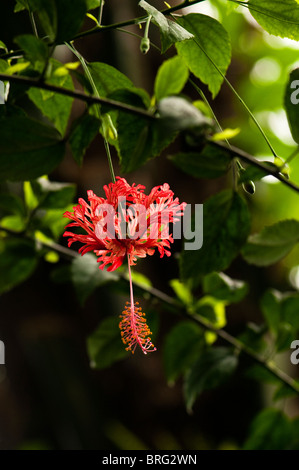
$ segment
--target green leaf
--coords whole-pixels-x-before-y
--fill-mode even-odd
[[[160,154],[164,148],[168,146],[174,139],[176,135],[176,131],[166,130],[160,125],[160,120],[151,120],[123,112],[119,112],[117,119],[118,143],[118,152],[121,164],[121,171],[125,173],[132,171],[138,168],[148,160]],[[113,98],[144,109],[143,95],[136,94],[136,89],[133,91],[119,90],[116,95],[112,95]]]
[[[226,325],[226,321],[225,302],[222,301],[210,296],[202,296],[196,303],[193,308],[195,313],[201,317],[206,319],[216,328],[222,328]],[[216,338],[215,334],[212,331],[213,338]]]
[[[30,208],[31,210],[38,206],[39,208],[48,209],[64,208],[73,201],[75,194],[76,188],[74,184],[53,182],[47,179],[49,178],[43,177],[29,183],[36,200],[37,205]]]
[[[293,329],[295,330],[299,330],[299,314],[298,316],[299,308],[299,295],[296,291],[296,293],[284,293],[283,296],[281,303],[281,318],[286,322],[292,325]]]
[[[299,6],[296,0],[283,0],[283,3],[279,0],[249,0],[248,5],[250,12],[257,22],[269,33],[284,38],[288,38],[296,40],[299,40]]]
[[[299,101],[298,97],[299,93],[298,89],[299,87],[299,68],[297,68],[290,73],[289,81],[286,86],[284,100],[284,105],[286,112],[292,136],[296,143],[299,144],[299,105],[298,107]]]
[[[211,139],[211,140],[215,142],[229,140],[235,137],[240,133],[240,129],[238,128],[230,129],[232,128],[227,128],[223,130],[214,134]]]
[[[224,149],[217,149],[212,145],[206,144],[202,151],[196,152],[180,153],[169,157],[172,162],[180,169],[191,176],[198,178],[218,178],[227,172],[232,160],[229,152]]]
[[[12,230],[16,232],[21,232],[25,230],[26,228],[26,222],[24,218],[19,215],[9,215],[11,216],[7,216],[0,220],[0,226],[7,229]]]
[[[160,115],[160,126],[162,126],[166,129],[169,129],[177,131],[181,130],[202,128],[200,129],[210,128],[212,124],[212,121],[206,117],[192,104],[184,98],[176,96],[169,96],[160,100],[157,107]]]
[[[204,277],[203,284],[203,292],[215,298],[231,303],[238,303],[247,295],[248,291],[248,285],[243,281],[231,279],[230,277],[223,273],[216,273],[214,272]]]
[[[203,212],[203,221],[204,239],[202,248],[199,250],[184,250],[180,259],[180,269],[183,280],[191,278],[194,278],[195,282],[200,280],[201,275],[207,274],[213,271],[221,271],[227,269],[233,260],[238,254],[248,235],[250,227],[250,220],[247,206],[243,199],[236,193],[230,190],[226,190],[213,196],[204,203]]]
[[[115,362],[127,357],[129,353],[125,349],[125,347],[122,342],[119,327],[119,317],[110,317],[103,320],[95,332],[88,337],[87,342],[88,355],[90,359],[92,368],[103,369],[109,367]]]
[[[54,41],[57,43],[62,43],[65,41],[71,40],[80,29],[83,23],[87,9],[86,0],[28,0],[28,6],[38,17],[46,35],[48,35],[50,41]]]
[[[160,29],[165,31],[166,33],[168,30],[168,26],[166,18],[161,12],[151,5],[144,0],[140,0],[138,4],[140,7],[144,9],[147,13],[153,17],[153,19]]]
[[[86,2],[85,0],[55,0],[57,13],[57,26],[56,43],[62,43],[65,41],[71,40],[80,29],[83,23],[87,9]]]
[[[26,207],[29,211],[32,211],[36,209],[39,203],[39,199],[38,198],[34,192],[31,184],[29,181],[25,181],[23,185],[24,199]]]
[[[285,350],[289,350],[290,346],[292,342],[295,338],[295,334],[294,329],[290,323],[285,322],[281,322],[279,325],[277,332],[277,336],[275,345],[276,349],[277,352],[281,352]]]
[[[19,61],[13,65],[10,65],[5,72],[11,75],[22,72],[27,69],[30,65],[30,62],[23,59],[19,59]]]
[[[8,52],[8,50],[6,46],[3,41],[0,40],[0,49],[5,50],[3,51]]]
[[[277,338],[277,349],[286,349],[290,344],[292,340],[292,336],[294,336],[299,329],[299,319],[298,315],[299,305],[299,294],[296,292],[288,292],[282,293],[273,289],[266,292],[262,298],[261,303],[261,308],[265,319],[270,329],[275,335]]]
[[[250,166],[240,173],[240,177],[238,181],[239,184],[248,182],[249,181],[255,181],[259,180],[263,178],[268,174],[267,170],[264,170],[260,168],[258,168],[254,166]],[[273,169],[270,165],[269,165],[269,169]],[[270,163],[268,162],[262,162],[264,163],[268,164]],[[277,168],[275,165],[275,169],[277,170]]]
[[[138,286],[152,287],[152,284],[150,279],[145,275],[136,271],[137,270],[133,270],[131,273],[131,276],[134,284],[138,284]],[[127,280],[129,281],[130,279],[129,275],[126,275]]]
[[[170,285],[174,291],[177,297],[183,304],[188,306],[192,303],[193,299],[192,293],[188,286],[177,279],[173,279],[170,281]]]
[[[81,166],[83,162],[83,160],[86,150],[97,134],[99,132],[100,122],[96,117],[89,114],[85,114],[73,122],[69,140],[70,145],[72,153],[76,162]]]
[[[87,8],[88,11],[96,8],[99,7],[100,3],[100,0],[86,0]]]
[[[0,209],[5,213],[11,213],[11,212],[17,215],[24,217],[26,214],[25,206],[23,200],[15,194],[11,194],[1,193],[0,196]]]
[[[117,119],[118,124],[119,142],[119,154],[121,165],[121,170],[124,174],[135,170],[144,164],[150,159],[158,155],[173,141],[176,136],[176,132],[167,132],[159,126],[159,121],[150,123],[149,121],[126,113],[119,113],[118,120]]]
[[[245,450],[282,450],[287,449],[292,438],[292,432],[291,423],[287,417],[280,410],[267,408],[263,410],[254,420],[251,426],[249,436],[246,441],[243,448]]]
[[[245,326],[245,330],[237,337],[241,342],[246,345],[252,350],[256,352],[264,352],[267,345],[263,337],[267,330],[263,325],[257,325],[254,323],[250,322]]]
[[[37,265],[37,256],[35,252],[33,243],[26,240],[14,239],[6,239],[0,241],[0,293],[8,291],[27,279],[34,271]]]
[[[221,73],[225,75],[231,59],[231,46],[228,34],[221,24],[214,19],[208,16],[200,14],[190,14],[178,19],[179,24],[181,25],[194,35],[194,39],[175,44],[178,52],[178,53],[184,60],[191,71],[197,77],[204,83],[208,85],[209,89],[215,98],[220,89],[223,79]],[[216,69],[215,65],[217,66],[219,70]]]
[[[273,396],[273,401],[277,401],[283,399],[285,399],[291,397],[296,397],[298,396],[298,392],[295,391],[285,384],[280,382],[280,384],[278,388],[276,390]],[[297,380],[294,381],[297,386],[299,385],[299,381]],[[296,437],[299,436],[298,431],[297,429],[295,435]]]
[[[160,29],[161,43],[161,53],[164,54],[172,44],[184,41],[193,38],[193,34],[188,31],[179,24],[166,18],[168,25],[168,31],[163,31],[165,30]]]
[[[66,130],[72,107],[73,99],[70,97],[37,88],[32,87],[27,92],[30,99],[50,121],[52,121],[55,126],[62,136],[64,135]],[[46,80],[49,84],[72,90],[74,89],[72,80],[69,74],[61,76],[56,76],[55,72],[61,65],[61,63],[51,58],[50,62],[52,70],[52,75]]]
[[[148,14],[152,16],[152,21],[159,27],[160,31],[162,48],[161,52],[162,54],[174,43],[188,39],[194,36],[180,25],[166,18],[161,12],[145,1],[141,0],[138,5],[143,8]]]
[[[245,260],[249,263],[258,266],[267,266],[275,263],[287,255],[299,240],[299,221],[295,220],[284,220],[269,226],[265,227],[260,233],[250,236],[248,242],[242,250],[242,254]]]
[[[18,12],[26,9],[27,7],[27,0],[16,0],[16,4],[14,10],[14,12]]]
[[[192,313],[195,313],[200,319],[204,319],[208,321],[214,328],[218,329],[222,328],[226,326],[226,312],[225,307],[226,303],[224,301],[216,299],[210,296],[202,296],[192,307]],[[217,339],[217,334],[212,331],[205,331],[205,340],[207,345],[212,345]]]
[[[158,101],[167,96],[177,94],[181,92],[187,80],[188,80],[189,72],[187,67],[183,61],[179,56],[176,56],[163,62],[158,71],[155,81],[154,90],[157,101]]]
[[[105,271],[99,270],[99,265],[95,256],[90,253],[86,253],[83,257],[79,256],[74,259],[72,263],[71,271],[72,281],[75,287],[77,296],[82,306],[87,299],[96,288],[108,282],[113,280],[117,280],[118,276],[112,273]]]
[[[73,204],[57,209],[48,209],[47,211],[41,210],[37,212],[31,222],[30,226],[42,232],[47,236],[51,238],[58,239],[65,230],[66,220],[63,216],[65,211],[73,209]]]
[[[8,62],[2,59],[0,59],[0,71],[1,73],[5,73],[7,70],[9,66]]]
[[[48,46],[41,40],[34,35],[26,34],[27,35],[22,35],[15,38],[16,43],[24,52],[25,58],[30,61],[34,69],[41,73],[45,66],[46,62],[48,58],[49,52]]]
[[[196,399],[203,391],[218,387],[224,383],[236,370],[238,363],[238,359],[229,349],[221,347],[212,348],[202,352],[201,356],[199,358],[194,364],[186,376],[184,387],[185,398],[187,409],[190,411]]]
[[[266,368],[259,364],[256,364],[252,366],[246,371],[246,376],[259,382],[264,383],[270,384],[279,385],[281,384],[281,380],[276,376],[273,374]]]
[[[271,289],[266,292],[263,296],[261,300],[261,309],[264,317],[271,331],[276,334],[280,323],[281,312],[280,314],[281,305],[280,307],[282,297],[281,293],[277,291]]]
[[[119,113],[117,120],[119,155],[121,170],[124,173],[130,172],[136,169],[146,162],[148,159],[152,157],[151,146],[150,125],[147,120],[125,113]]]
[[[115,68],[105,63],[97,62],[87,64],[95,84],[98,92],[101,97],[105,97],[109,95],[118,90],[125,89],[130,89],[134,88],[132,81],[122,73]]]
[[[41,26],[46,36],[49,41],[54,41],[56,37],[57,31],[57,17],[56,0],[47,0],[46,2],[43,0],[27,0],[27,2],[22,2],[26,9],[31,12],[35,14],[38,18]]]
[[[181,322],[174,327],[166,337],[163,352],[163,359],[166,376],[169,383],[175,382],[178,377],[187,370],[198,356],[203,347],[204,343],[203,332],[199,326],[191,322],[185,321],[187,322]]]
[[[64,144],[61,140],[60,134],[54,129],[34,120],[20,116],[9,116],[0,120],[0,180],[8,179],[13,181],[24,180],[29,180],[51,172],[60,162],[64,155]]]

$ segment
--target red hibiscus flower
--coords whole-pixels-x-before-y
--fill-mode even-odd
[[[149,195],[144,194],[145,187],[141,185],[129,185],[124,178],[117,177],[116,182],[104,187],[106,198],[97,197],[91,190],[87,192],[89,204],[80,197],[78,205],[73,208],[73,212],[67,211],[63,216],[73,220],[66,227],[79,227],[84,230],[82,234],[65,231],[64,236],[68,238],[69,247],[75,242],[79,242],[83,245],[78,249],[82,256],[91,250],[97,255],[100,269],[108,266],[107,271],[113,271],[123,264],[125,256],[128,260],[130,283],[131,304],[126,306],[121,318],[120,327],[122,331],[122,339],[128,350],[135,351],[138,344],[145,354],[154,348],[149,338],[150,332],[140,308],[134,304],[130,265],[135,265],[137,258],[143,258],[154,253],[157,247],[161,258],[165,255],[170,256],[170,245],[173,241],[173,237],[169,232],[169,224],[179,221],[185,209],[186,203],[179,203],[178,198],[173,199],[174,195],[167,184],[153,188]]]

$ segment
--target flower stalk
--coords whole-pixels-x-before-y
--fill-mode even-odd
[[[123,342],[126,346],[126,350],[131,351],[133,355],[138,345],[144,354],[156,351],[156,349],[151,341],[150,335],[152,334],[146,322],[145,314],[141,312],[143,308],[139,307],[139,302],[134,302],[133,288],[130,261],[130,254],[127,255],[128,261],[128,266],[130,290],[130,303],[127,302],[124,310],[120,316],[121,320],[119,325],[121,332],[121,337]]]

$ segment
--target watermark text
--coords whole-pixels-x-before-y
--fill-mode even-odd
[[[159,240],[180,239],[185,238],[184,248],[186,250],[197,250],[201,248],[203,244],[203,204],[196,204],[193,212],[190,204],[183,205],[175,204],[169,206],[165,203],[151,204],[149,208],[142,204],[131,204],[127,202],[125,197],[119,197],[116,210],[114,205],[107,203],[99,204],[96,209],[95,213],[98,220],[95,225],[95,233],[98,239],[104,239],[106,238],[122,240],[128,239],[135,240]]]
[[[0,365],[4,365],[5,363],[5,347],[4,342],[0,340]]]

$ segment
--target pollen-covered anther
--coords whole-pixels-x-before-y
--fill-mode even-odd
[[[121,320],[119,326],[121,330],[121,335],[123,343],[127,345],[126,350],[130,351],[134,354],[137,346],[139,346],[144,354],[155,351],[156,349],[150,339],[151,331],[146,323],[145,315],[142,311],[141,307],[135,306],[140,304],[136,302],[133,306],[128,302],[127,302],[124,310],[120,316]]]

